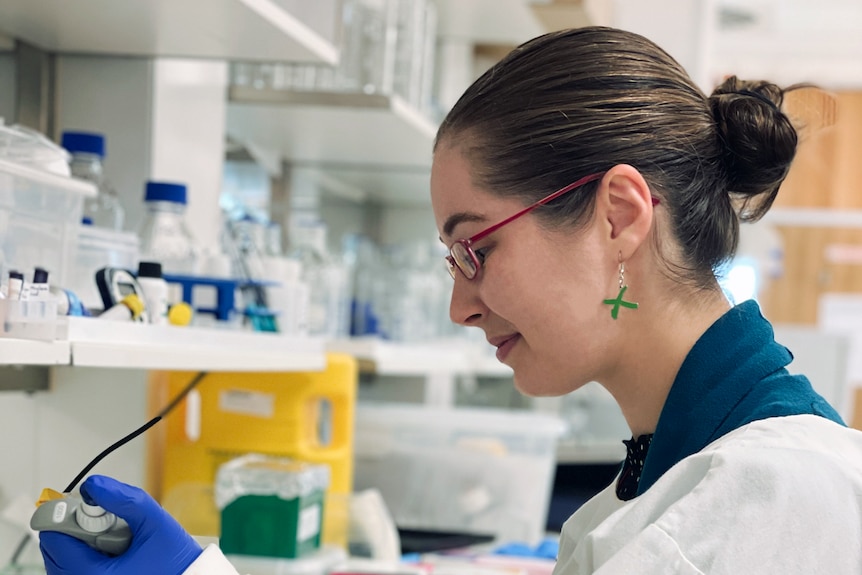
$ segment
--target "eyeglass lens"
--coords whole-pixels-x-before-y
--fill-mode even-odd
[[[456,242],[451,247],[450,252],[455,264],[468,279],[472,279],[477,275],[478,269],[476,259],[470,254],[469,249],[461,242]],[[450,273],[454,275],[454,269]]]

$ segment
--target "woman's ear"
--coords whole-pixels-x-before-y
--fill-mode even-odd
[[[612,251],[623,254],[624,259],[628,257],[647,239],[652,225],[653,215],[653,197],[647,183],[639,171],[630,165],[620,164],[608,170],[602,179],[598,193],[597,209],[606,226],[606,239],[614,244]]]

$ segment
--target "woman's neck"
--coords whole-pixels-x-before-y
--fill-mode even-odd
[[[718,289],[699,293],[693,297],[651,306],[642,304],[626,334],[621,348],[623,357],[614,371],[601,382],[615,398],[621,409],[634,437],[654,432],[665,401],[681,366],[691,349],[704,332],[732,306]],[[662,301],[652,298],[661,296],[657,294],[643,294],[643,301]]]

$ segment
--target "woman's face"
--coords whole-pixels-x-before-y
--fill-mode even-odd
[[[513,369],[516,387],[525,394],[538,396],[561,395],[600,378],[612,351],[609,344],[614,326],[607,306],[602,304],[603,299],[615,296],[615,261],[603,252],[600,227],[592,223],[577,232],[544,230],[532,214],[527,214],[478,241],[472,247],[483,262],[479,275],[469,281],[457,270],[449,314],[454,323],[482,328],[489,343],[497,348],[497,358]],[[432,203],[440,238],[447,247],[457,240],[467,238],[509,217],[525,206],[517,199],[497,197],[473,185],[468,163],[457,147],[441,146],[436,150],[431,176]]]

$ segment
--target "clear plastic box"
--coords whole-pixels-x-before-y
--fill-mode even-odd
[[[18,300],[2,299],[0,303],[0,337],[52,341],[57,338],[58,333],[57,318],[57,302],[52,300]]]
[[[359,403],[356,420],[354,489],[378,488],[397,525],[403,528],[493,535],[498,541],[538,542],[544,534],[556,463],[556,442],[565,430],[565,424],[556,417],[534,412],[470,408],[435,408],[409,404]]]
[[[20,271],[29,282],[34,267],[39,266],[49,271],[49,283],[63,286],[73,264],[77,241],[78,227],[81,217],[84,197],[96,195],[96,189],[92,184],[9,161],[0,158],[0,272],[4,280],[10,269]]]

